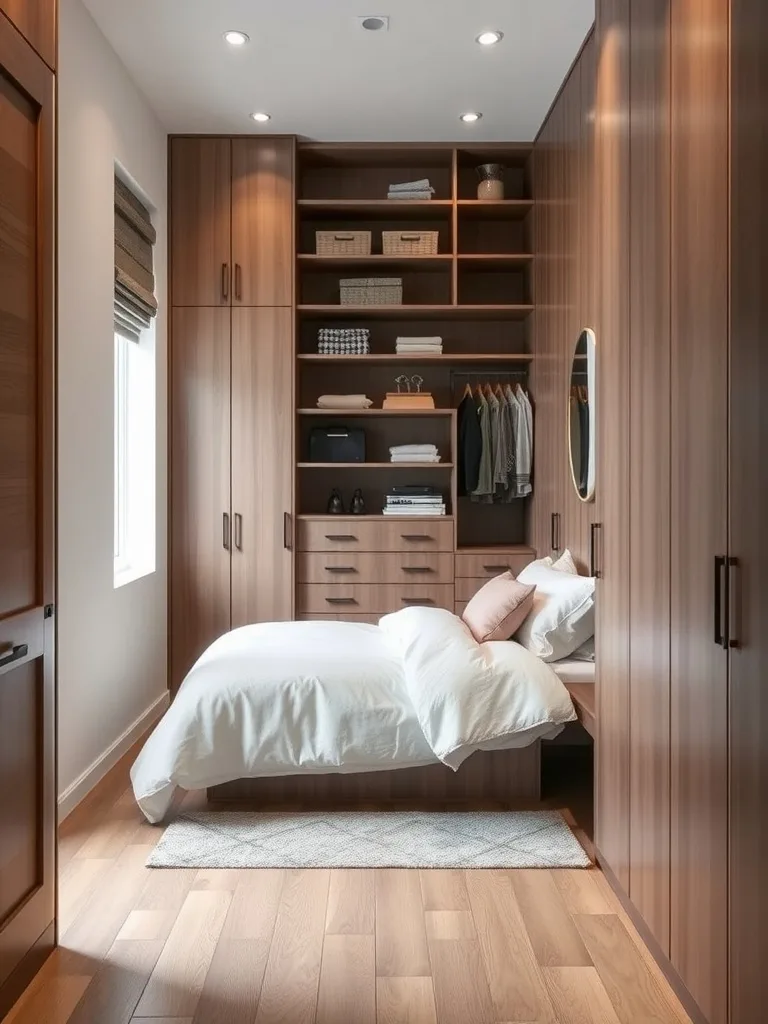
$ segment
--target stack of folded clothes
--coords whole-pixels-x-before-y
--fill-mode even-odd
[[[396,354],[401,355],[442,355],[442,347],[443,343],[441,337],[398,337],[396,340]]]
[[[334,410],[347,410],[368,409],[374,404],[366,395],[360,394],[347,394],[345,395],[321,395],[317,401],[317,407],[321,409]]]
[[[422,200],[430,200],[435,192],[435,189],[431,186],[429,178],[419,180],[401,183],[390,184],[388,194],[388,199],[401,200],[411,199]]]
[[[428,444],[407,444],[390,447],[390,459],[392,463],[440,463],[441,457],[436,446]]]
[[[366,355],[370,353],[370,347],[369,343],[370,331],[364,328],[358,328],[330,329],[324,328],[318,330],[318,353],[325,355]]]

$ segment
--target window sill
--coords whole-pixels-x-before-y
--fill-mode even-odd
[[[114,589],[118,589],[124,586],[154,573],[156,567],[147,565],[141,566],[128,565],[120,568],[115,568],[114,577]]]

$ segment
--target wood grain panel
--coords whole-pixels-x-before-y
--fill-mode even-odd
[[[292,306],[294,302],[293,275],[294,260],[293,193],[294,139],[268,139],[238,138],[232,141],[232,229],[233,303],[245,306]]]
[[[0,11],[4,12],[29,43],[51,69],[55,70],[57,54],[57,0],[0,0]]]
[[[375,870],[376,919],[376,977],[416,977],[429,976],[431,971],[419,877],[417,872],[390,870]]]
[[[629,69],[629,0],[603,0],[598,7],[597,42],[599,55],[596,114],[596,151],[597,219],[600,226],[597,253],[597,273],[600,284],[597,340],[599,364],[598,462],[597,479],[606,483],[599,491],[602,525],[599,565],[602,574],[596,596],[596,679],[598,738],[596,745],[596,844],[625,888],[629,883],[629,551],[630,520],[629,493],[629,437],[628,212],[629,152],[628,119]]]
[[[491,549],[479,552],[457,552],[455,556],[455,575],[459,578],[474,578],[486,580],[507,571],[511,571],[515,575],[522,571],[535,557],[535,552],[533,548],[523,546],[509,549]]]
[[[681,0],[672,7],[671,34],[672,185],[671,258],[672,415],[671,430],[671,960],[709,1024],[723,1024],[727,1017],[727,895],[722,880],[727,874],[728,782],[728,693],[727,654],[713,642],[713,558],[726,552],[728,488],[728,130],[728,0]]]
[[[321,552],[333,551],[392,552],[454,552],[453,521],[429,522],[422,520],[409,520],[396,522],[366,519],[358,517],[325,516],[299,519],[297,526],[297,547],[299,551]]]
[[[326,934],[344,934],[365,935],[374,934],[375,912],[375,880],[373,870],[358,869],[356,870],[337,870],[331,875],[326,926]]]
[[[443,1024],[486,1024],[494,1019],[494,1008],[485,972],[479,943],[476,939],[463,937],[457,940],[430,939],[429,946],[432,974],[438,1020]]]
[[[297,582],[331,584],[349,582],[381,583],[390,584],[420,582],[443,584],[454,584],[454,560],[452,554],[435,552],[391,554],[376,552],[361,553],[355,552],[348,553],[338,552],[310,553],[299,554],[297,562]]]
[[[768,140],[763,126],[768,105],[768,7],[760,0],[733,0],[731,7],[731,292],[730,315],[730,552],[739,564],[732,571],[733,638],[738,645],[730,651],[730,996],[732,1024],[758,1020],[768,1002],[765,965],[768,960],[768,874],[764,863],[768,844],[768,758],[765,751],[768,732],[768,648],[765,625],[768,620],[768,551],[764,537],[768,511],[766,487],[755,484],[766,477],[763,440],[768,434],[768,347],[765,342],[765,327],[768,322],[768,206],[765,183],[768,178]]]
[[[230,306],[232,297],[233,285],[230,262],[231,236],[231,145],[230,139],[174,137],[170,141],[170,181],[169,185],[170,211],[171,301],[174,306]]]
[[[406,978],[381,978],[377,979],[377,1024],[437,1024],[432,977]]]
[[[454,603],[454,589],[452,585],[424,583],[401,584],[302,584],[297,587],[297,611],[301,613],[326,612],[330,609],[364,613],[369,612],[385,613],[397,611],[412,605],[422,604],[432,607],[441,607],[453,611]],[[344,602],[343,609],[339,602]]]
[[[656,0],[631,7],[631,43],[630,293],[630,496],[631,518],[630,549],[631,686],[630,821],[630,897],[667,956],[669,952],[670,767],[670,624],[670,224],[666,211],[670,210],[669,7],[667,0]]]
[[[232,462],[231,475],[233,523],[232,578],[232,628],[253,622],[291,620],[293,610],[293,560],[291,535],[293,508],[293,421],[292,410],[293,338],[291,310],[275,308],[239,308],[232,311]]]
[[[448,870],[432,869],[420,872],[420,876],[423,902],[425,911],[451,910],[456,911],[466,911],[470,909],[464,872],[457,870]]]
[[[551,873],[531,870],[511,872],[513,888],[537,962],[542,966],[555,967],[590,967],[592,962],[561,897]]]
[[[174,309],[171,345],[171,466],[170,587],[171,687],[177,688],[196,659],[211,642],[230,628],[230,550],[224,546],[224,515],[230,516],[230,310],[186,307]]]
[[[602,1024],[619,1024],[619,1020],[596,970],[591,967],[553,967],[545,969],[544,975],[547,988],[560,1024],[593,1024],[598,1021]]]
[[[320,977],[316,1024],[342,1024],[346,1022],[357,1024],[376,1024],[375,939],[373,935],[327,935],[324,940],[322,966]]]

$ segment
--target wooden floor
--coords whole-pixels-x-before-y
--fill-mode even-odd
[[[689,1020],[664,981],[599,871],[233,870],[148,870],[143,863],[162,831],[141,821],[128,787],[127,757],[62,825],[60,853],[60,946],[5,1021],[9,1024],[349,1024],[679,1024]],[[199,805],[201,797],[190,793],[183,805]]]

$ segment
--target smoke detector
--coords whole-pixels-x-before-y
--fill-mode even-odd
[[[364,30],[373,32],[389,30],[389,16],[381,15],[369,15],[367,16],[361,16],[357,19],[360,26]]]

